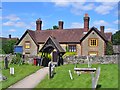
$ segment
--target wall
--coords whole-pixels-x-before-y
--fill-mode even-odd
[[[87,53],[90,51],[97,51],[98,52],[98,56],[100,56],[104,55],[104,42],[101,38],[96,32],[92,31],[82,42],[82,54],[80,54],[85,56],[89,54]],[[95,46],[91,47],[88,45],[88,43],[89,45],[88,40],[91,38],[97,38],[98,40],[98,46],[96,46],[94,47]],[[93,33],[94,33],[94,34],[93,35]]]
[[[23,46],[23,53],[30,52],[30,55],[37,55],[37,46],[32,39],[28,33],[26,35],[21,41],[18,45],[19,46]],[[25,49],[24,44],[25,46],[25,41],[30,41],[30,49]]]
[[[109,64],[116,63],[117,65],[118,61],[118,57],[120,57],[120,55],[104,55],[106,56],[101,56],[89,57],[89,61],[90,59],[91,63],[96,64]],[[64,62],[68,64],[69,63],[73,64],[77,62],[76,61],[81,64],[87,64],[88,63],[87,56],[68,56],[64,57]]]

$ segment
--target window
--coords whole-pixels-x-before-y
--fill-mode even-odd
[[[89,39],[89,46],[98,46],[98,39]]]
[[[30,41],[25,41],[25,49],[30,49]]]
[[[98,54],[98,52],[96,51],[90,51],[88,54],[91,56],[97,56]]]
[[[69,46],[68,49],[69,47],[69,52],[76,52],[76,45],[69,45]]]

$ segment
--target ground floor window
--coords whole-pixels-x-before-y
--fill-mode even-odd
[[[93,56],[97,56],[98,54],[98,52],[96,51],[90,51],[88,54],[88,55]]]
[[[69,51],[70,52],[76,52],[76,45],[68,45]]]

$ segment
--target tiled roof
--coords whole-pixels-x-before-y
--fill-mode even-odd
[[[55,37],[59,42],[59,43],[66,42],[80,42],[80,39],[83,35],[83,29],[79,28],[77,29],[71,29],[57,30],[48,30],[34,31],[28,30],[31,35],[33,35],[33,36],[36,40],[38,43],[45,42],[48,37],[51,36]]]
[[[60,29],[56,30],[42,30],[38,31],[28,30],[27,31],[35,42],[35,43],[39,44],[37,43],[44,43],[50,35],[51,36],[52,36],[56,38],[59,43],[80,43],[80,40],[84,37],[85,37],[86,34],[84,34],[84,29],[82,28],[75,28],[73,29],[66,29],[58,30]],[[111,39],[112,33],[108,33],[102,34],[98,29],[94,27],[96,32],[101,36],[99,37],[101,37],[106,41]]]

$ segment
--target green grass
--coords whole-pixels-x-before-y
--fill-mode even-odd
[[[72,64],[68,65],[64,65],[56,68],[56,73],[54,77],[55,78],[50,79],[49,80],[47,75],[46,78],[40,83],[35,87],[37,88],[90,88],[92,87],[91,74],[85,73],[87,74],[82,74],[79,76],[75,73],[74,72],[74,65],[70,65]],[[100,77],[98,83],[99,86],[102,86],[99,88],[118,88],[118,65],[116,64],[110,64],[102,65],[104,64],[99,65],[97,64],[95,65],[95,64],[91,66],[94,67],[98,68],[100,65],[101,70]],[[73,77],[74,79],[72,80],[70,79],[68,70],[71,70],[72,72]],[[87,67],[87,65],[83,64],[81,65],[76,65],[79,67]]]
[[[0,82],[1,84],[2,82],[2,88],[7,88],[18,81],[33,73],[36,72],[39,68],[40,70],[40,67],[32,65],[24,64],[26,65],[20,65],[20,66],[13,64],[15,65],[10,65],[10,67],[14,67],[15,73],[14,75],[10,75],[10,73],[9,69],[5,69],[7,70],[3,69],[2,72],[2,74],[7,77],[7,80]]]

